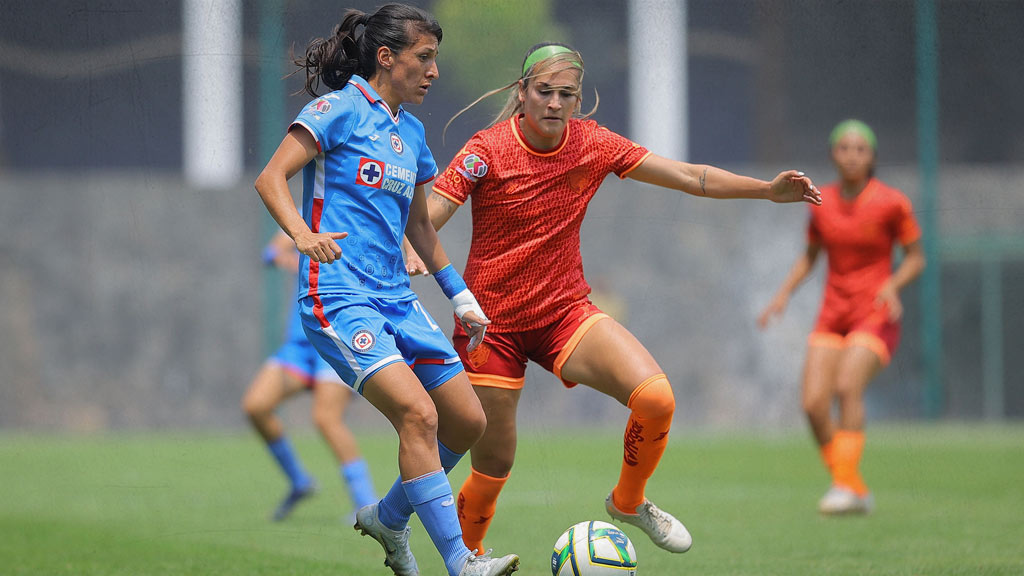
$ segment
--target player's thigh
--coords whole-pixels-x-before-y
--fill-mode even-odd
[[[243,399],[243,404],[247,412],[268,412],[272,410],[286,399],[305,389],[306,383],[301,378],[285,369],[281,364],[273,361],[267,361],[263,365],[251,383]]]
[[[448,448],[458,453],[464,453],[470,449],[483,432],[486,425],[484,413],[477,396],[473,391],[465,372],[460,370],[441,385],[428,391],[438,413],[438,439]]]
[[[843,350],[839,359],[836,377],[836,392],[844,396],[852,395],[857,396],[862,395],[870,383],[883,367],[882,361],[876,351],[868,347],[859,345],[850,345]]]
[[[342,421],[344,411],[349,402],[353,392],[349,386],[339,380],[317,379],[313,388],[313,415],[316,422],[328,424]]]
[[[377,371],[364,383],[362,396],[387,418],[398,431],[410,423],[436,429],[437,413],[432,400],[415,374],[405,362],[396,362],[387,365]]]
[[[646,348],[624,327],[612,318],[607,318],[595,323],[582,338],[561,369],[562,379],[584,384],[612,397],[626,405],[633,390],[646,379],[664,372]]]
[[[805,359],[802,382],[802,401],[806,410],[823,405],[827,406],[835,390],[836,384],[835,380],[840,359],[844,348],[826,341],[812,342],[808,345]]]

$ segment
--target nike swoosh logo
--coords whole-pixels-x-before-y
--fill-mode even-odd
[[[446,500],[441,502],[441,506],[444,507],[449,507],[453,505],[454,503],[454,499],[455,498],[451,497],[450,498]]]

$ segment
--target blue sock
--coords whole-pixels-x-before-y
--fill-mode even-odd
[[[459,523],[453,494],[446,475],[440,470],[403,483],[408,499],[443,559],[450,575],[457,575],[464,566],[471,553],[463,543],[461,527]]]
[[[414,510],[406,494],[400,475],[381,501],[378,510],[378,516],[383,525],[393,530],[401,530],[407,525]],[[453,469],[464,455],[453,452],[438,440],[438,446],[441,464],[446,474]]]
[[[358,459],[347,463],[340,466],[339,470],[342,477],[348,488],[349,494],[356,509],[373,503],[377,501],[367,463],[364,459]]]
[[[308,488],[313,484],[313,479],[304,469],[287,438],[283,436],[272,442],[267,444],[268,448],[290,481],[293,490],[300,490]]]

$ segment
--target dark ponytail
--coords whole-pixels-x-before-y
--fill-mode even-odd
[[[314,97],[318,96],[321,83],[331,90],[342,89],[354,73],[370,80],[377,72],[377,51],[382,46],[386,46],[396,53],[412,44],[419,34],[426,33],[435,36],[440,44],[442,36],[441,26],[430,14],[418,8],[402,4],[390,4],[380,7],[374,14],[367,14],[357,10],[350,10],[346,12],[340,24],[336,25],[330,38],[316,38],[308,45],[304,58],[295,60],[296,65],[305,71],[306,77],[304,91]]]

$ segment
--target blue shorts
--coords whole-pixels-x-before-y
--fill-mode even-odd
[[[285,370],[303,381],[308,388],[312,387],[314,383],[320,381],[338,383],[343,382],[333,367],[321,357],[309,342],[304,332],[290,333],[287,341],[282,344],[268,360],[280,366]]]
[[[385,366],[400,361],[409,365],[428,391],[441,385],[464,369],[451,343],[413,294],[406,300],[388,300],[364,296],[342,295],[311,296],[301,299],[299,305],[304,329],[309,341],[349,386],[362,395],[364,382]]]

